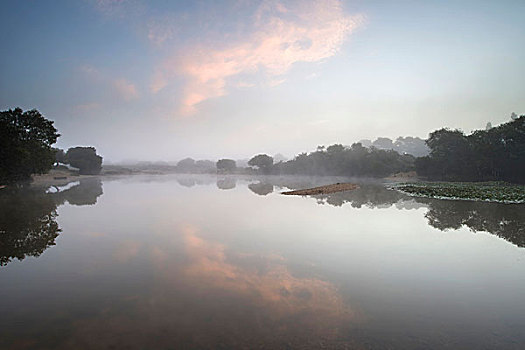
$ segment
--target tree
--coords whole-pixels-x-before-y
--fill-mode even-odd
[[[216,172],[216,163],[212,161],[208,160],[199,160],[195,162],[195,165],[197,172],[202,173],[212,173]]]
[[[66,163],[66,154],[63,149],[57,148],[53,148],[53,149],[55,152],[55,161],[58,163]]]
[[[260,154],[255,156],[249,160],[248,165],[252,166],[256,166],[262,173],[266,174],[270,173],[272,165],[273,165],[273,159],[272,157],[265,154]]]
[[[217,171],[223,173],[231,173],[235,171],[236,169],[236,163],[234,160],[230,159],[221,159],[216,162]]]
[[[176,167],[179,172],[187,173],[191,173],[194,171],[195,167],[195,160],[191,158],[185,158],[177,163]]]
[[[374,146],[379,149],[394,149],[394,145],[392,140],[388,138],[384,137],[379,137],[371,144]]]
[[[39,112],[35,109],[24,112],[19,108],[14,108],[16,109],[0,112],[0,184],[13,183],[18,181],[29,180],[32,174],[39,174],[44,173],[50,170],[55,160],[55,153],[51,147],[56,141],[59,136],[57,130],[53,125],[54,122],[47,119]]]
[[[102,157],[96,154],[96,149],[93,147],[75,147],[73,148],[69,148],[66,154],[66,159],[69,164],[74,167],[78,168],[80,174],[93,175],[99,174],[102,168]]]

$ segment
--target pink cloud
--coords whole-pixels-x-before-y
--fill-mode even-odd
[[[138,93],[136,88],[134,84],[131,83],[124,79],[118,79],[113,81],[113,86],[116,91],[120,97],[127,101],[129,101],[137,98],[138,97]]]
[[[240,74],[251,74],[262,71],[269,81],[267,85],[272,86],[282,83],[285,75],[295,62],[319,62],[337,54],[348,35],[365,21],[362,15],[348,15],[344,13],[340,0],[327,0],[321,1],[309,0],[287,4],[277,1],[264,1],[257,10],[253,19],[253,31],[243,40],[221,48],[193,47],[186,51],[182,58],[179,54],[168,59],[158,68],[151,84],[151,90],[155,93],[168,86],[171,80],[180,75],[184,76],[187,81],[184,89],[182,103],[182,112],[193,114],[197,104],[208,99],[225,95],[229,85],[228,80]]]

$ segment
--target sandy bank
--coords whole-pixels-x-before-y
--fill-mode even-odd
[[[334,184],[317,187],[306,189],[292,191],[282,192],[282,194],[287,195],[308,195],[327,194],[331,193],[347,191],[352,190],[359,188],[359,186],[355,184],[351,183],[338,183]]]

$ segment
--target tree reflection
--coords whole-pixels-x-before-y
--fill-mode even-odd
[[[256,183],[248,184],[248,188],[253,192],[259,195],[264,196],[269,194],[273,192],[274,187],[272,184],[264,182],[260,182]]]
[[[217,180],[216,184],[219,189],[226,190],[232,189],[236,187],[236,178],[232,177],[225,177],[227,178],[223,178],[217,179]]]
[[[55,245],[55,240],[61,231],[56,220],[58,216],[57,211],[58,206],[67,202],[74,205],[91,205],[96,203],[97,199],[102,193],[102,183],[98,178],[82,179],[80,184],[62,192],[52,193],[46,193],[44,188],[24,188],[4,189],[0,195],[0,265],[5,266],[14,259],[22,260],[29,256],[38,257],[49,247]]]
[[[346,203],[350,203],[351,206],[355,208],[367,207],[371,208],[384,207],[389,207],[395,204],[411,200],[411,198],[397,191],[388,189],[382,184],[377,183],[375,184],[360,184],[358,189],[350,191],[334,193],[325,195],[316,195],[317,202],[320,204],[329,204],[335,206],[341,206]]]
[[[184,177],[180,178],[177,178],[177,182],[182,186],[187,187],[192,187],[196,185],[196,182],[194,178],[188,177]]]
[[[14,259],[22,260],[27,256],[32,256],[36,257],[43,253],[47,248],[55,244],[55,239],[58,237],[60,230],[56,220],[57,215],[56,210],[56,205],[51,195],[40,191],[11,190],[7,193],[3,193],[0,197],[0,265],[4,266]]]
[[[393,206],[399,209],[409,209],[427,207],[428,211],[425,215],[429,225],[442,231],[459,229],[464,225],[474,232],[485,231],[502,238],[520,247],[525,247],[525,204],[512,204],[492,203],[476,201],[459,201],[409,197],[394,190],[390,190],[381,185],[364,185],[355,191],[341,192],[328,195],[315,196],[319,204],[327,204],[339,206],[349,202],[352,207],[359,208],[366,206],[372,208],[381,208]]]
[[[340,207],[347,203],[356,208],[366,207],[371,208],[386,208],[394,206],[399,209],[416,209],[425,207],[429,209],[425,215],[429,225],[442,231],[459,229],[464,225],[474,232],[488,232],[502,238],[519,247],[525,247],[525,204],[512,204],[492,203],[476,201],[457,201],[412,197],[395,190],[387,188],[384,184],[377,182],[357,181],[360,187],[356,190],[322,195],[311,195],[321,205],[325,204]],[[293,178],[282,178],[270,177],[263,182],[275,186],[285,187],[293,190],[323,185],[328,181],[336,182],[336,179],[331,178],[319,180],[313,179],[298,179],[294,182]],[[253,186],[249,185],[250,190],[255,191]]]
[[[511,204],[491,203],[471,201],[459,201],[428,199],[419,199],[420,201],[428,203],[429,209],[425,216],[431,226],[443,231],[450,229],[458,229],[464,225],[474,232],[484,231],[498,236],[520,247],[525,247],[525,205],[521,204]]]
[[[98,178],[86,178],[79,181],[79,185],[74,186],[69,189],[65,191],[56,193],[55,196],[55,200],[58,205],[63,204],[65,200],[70,204],[79,206],[88,205],[93,205],[97,203],[97,198],[103,194],[102,185],[102,181]]]

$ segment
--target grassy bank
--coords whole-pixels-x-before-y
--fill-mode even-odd
[[[432,198],[445,199],[484,201],[508,203],[525,203],[525,185],[517,185],[500,182],[481,182],[477,183],[463,182],[417,182],[415,183],[404,183],[392,185],[392,188],[396,189],[409,195]]]

